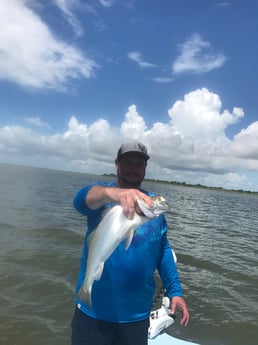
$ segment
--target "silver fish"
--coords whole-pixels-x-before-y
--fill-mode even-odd
[[[80,300],[86,302],[91,308],[91,294],[93,283],[101,278],[105,261],[109,258],[120,242],[126,239],[125,249],[128,249],[131,243],[135,229],[152,218],[156,217],[168,210],[168,206],[164,198],[160,196],[151,198],[153,199],[153,206],[149,207],[142,199],[138,198],[136,200],[136,204],[139,208],[142,214],[135,213],[133,219],[129,219],[124,215],[122,207],[119,205],[114,206],[107,211],[96,229],[89,235],[88,242],[88,254],[85,278],[82,286],[78,292],[78,296]]]

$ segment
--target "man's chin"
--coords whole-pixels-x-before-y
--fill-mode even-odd
[[[141,184],[142,181],[138,179],[140,178],[135,179],[137,178],[131,178],[129,179],[123,179],[123,184],[127,186],[127,187],[138,188]]]

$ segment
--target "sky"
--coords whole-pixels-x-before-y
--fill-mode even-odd
[[[253,0],[57,0],[0,0],[0,162],[54,169],[97,174],[115,173],[114,159],[122,141],[139,140],[147,146],[151,158],[148,163],[146,177],[155,179],[258,192],[258,2]]]

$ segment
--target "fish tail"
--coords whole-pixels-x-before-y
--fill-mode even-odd
[[[77,295],[80,300],[81,301],[87,303],[90,308],[92,308],[91,294],[92,286],[88,286],[90,287],[85,291],[82,286],[79,290],[77,294]]]

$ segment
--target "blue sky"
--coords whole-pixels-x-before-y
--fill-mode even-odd
[[[258,191],[258,10],[258,3],[254,0],[239,1],[201,0],[39,0],[0,0],[0,162],[99,174],[114,172],[114,156],[121,142],[128,139],[139,139],[148,146],[151,158],[148,165],[147,177],[219,187]]]

